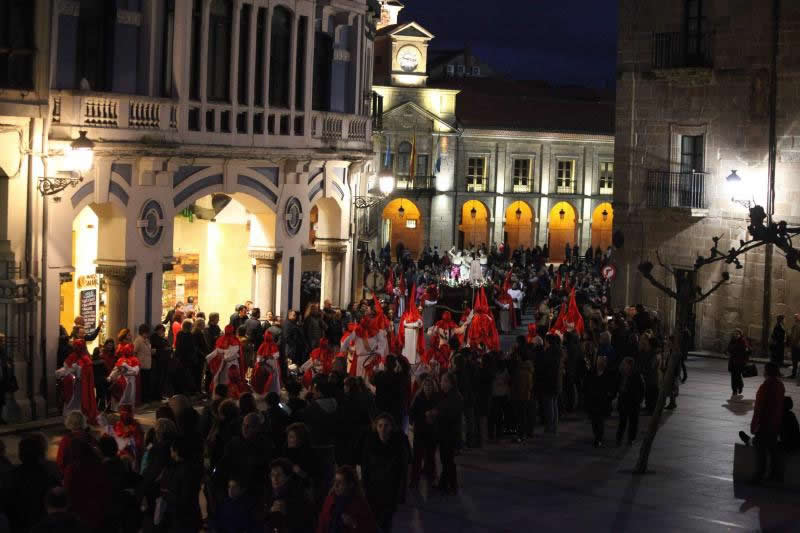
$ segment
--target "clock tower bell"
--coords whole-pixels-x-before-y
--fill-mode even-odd
[[[405,86],[416,87],[425,86],[427,81],[427,56],[428,44],[434,36],[420,25],[414,22],[387,25],[377,31],[375,42],[375,73],[376,83],[397,86]]]

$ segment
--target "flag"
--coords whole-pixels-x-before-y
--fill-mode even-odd
[[[415,176],[416,166],[416,159],[417,155],[416,148],[416,134],[415,131],[412,140],[412,144],[411,155],[409,165],[410,166],[409,171],[409,176],[412,181]]]
[[[384,168],[390,168],[391,164],[391,145],[389,136],[387,134],[386,141],[386,149],[384,161]]]
[[[434,169],[435,173],[438,174],[441,170],[441,149],[440,142],[436,142],[437,153],[437,157],[435,162]]]
[[[567,316],[567,320],[574,325],[575,330],[581,338],[585,328],[584,321],[576,302],[575,288],[573,287],[571,291]]]

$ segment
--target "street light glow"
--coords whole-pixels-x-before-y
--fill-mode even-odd
[[[378,179],[379,183],[379,189],[382,194],[387,196],[393,192],[395,185],[395,181],[393,176],[389,174],[383,174],[385,175],[380,175]]]
[[[71,170],[81,173],[87,172],[91,169],[93,162],[94,143],[86,137],[87,131],[79,131],[79,138],[73,141],[66,153],[68,165]]]

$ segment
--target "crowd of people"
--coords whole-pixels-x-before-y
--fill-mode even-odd
[[[586,412],[595,448],[609,444],[604,427],[615,409],[620,419],[612,443],[629,446],[638,438],[640,413],[652,414],[661,389],[666,389],[670,409],[676,408],[680,382],[687,380],[686,369],[671,383],[665,382],[670,357],[685,359],[689,347],[685,335],[665,336],[659,318],[641,305],[614,313],[608,303],[608,287],[600,272],[610,256],[602,251],[571,251],[567,263],[547,265],[547,249],[520,250],[424,251],[416,263],[401,249],[394,264],[384,249],[378,259],[371,253],[368,268],[382,271],[387,284],[370,298],[337,310],[330,302],[289,313],[284,321],[245,302],[237,307],[223,328],[217,312],[205,316],[195,299],[175,306],[157,327],[139,326],[135,340],[126,328],[90,355],[86,344],[98,333],[77,319],[72,333],[62,339],[58,374],[67,430],[53,465],[45,460],[46,440],[37,434],[23,436],[19,449],[20,466],[4,466],[1,509],[15,531],[46,531],[54,525],[67,531],[245,531],[391,531],[394,512],[421,483],[446,495],[460,491],[455,458],[461,450],[502,442],[512,445],[533,438],[538,426],[545,435],[557,434],[560,418]],[[455,310],[439,304],[440,288],[463,278],[472,302]],[[149,402],[157,407],[154,427],[145,429],[135,416],[137,407]],[[498,332],[519,333],[523,313],[532,319],[505,350]]]

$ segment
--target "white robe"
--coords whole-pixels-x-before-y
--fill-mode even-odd
[[[233,367],[239,367],[239,345],[233,345],[225,349],[217,348],[207,355],[206,359],[209,364],[219,354],[223,357],[222,362],[217,372],[213,378],[213,382],[214,386],[221,384],[229,384],[229,370]],[[239,369],[241,373],[243,369]],[[243,375],[241,379],[245,379]]]
[[[409,363],[413,365],[418,362],[418,330],[423,327],[423,321],[419,319],[414,322],[404,322],[404,344],[402,354],[404,356],[408,359]]]
[[[63,379],[73,381],[72,388],[72,397],[64,404],[63,411],[64,417],[72,411],[82,411],[82,393],[81,368],[79,364],[76,363],[69,367],[65,366],[56,371],[56,376]]]
[[[470,265],[469,279],[471,284],[482,283],[483,281],[483,275],[481,266],[480,262],[477,258],[473,259]]]
[[[129,405],[134,406],[136,403],[136,378],[141,370],[139,366],[134,367],[124,364],[114,368],[108,378],[109,383],[114,383],[120,376],[124,378],[126,384],[121,397],[118,403],[113,407],[117,408],[122,405]]]

